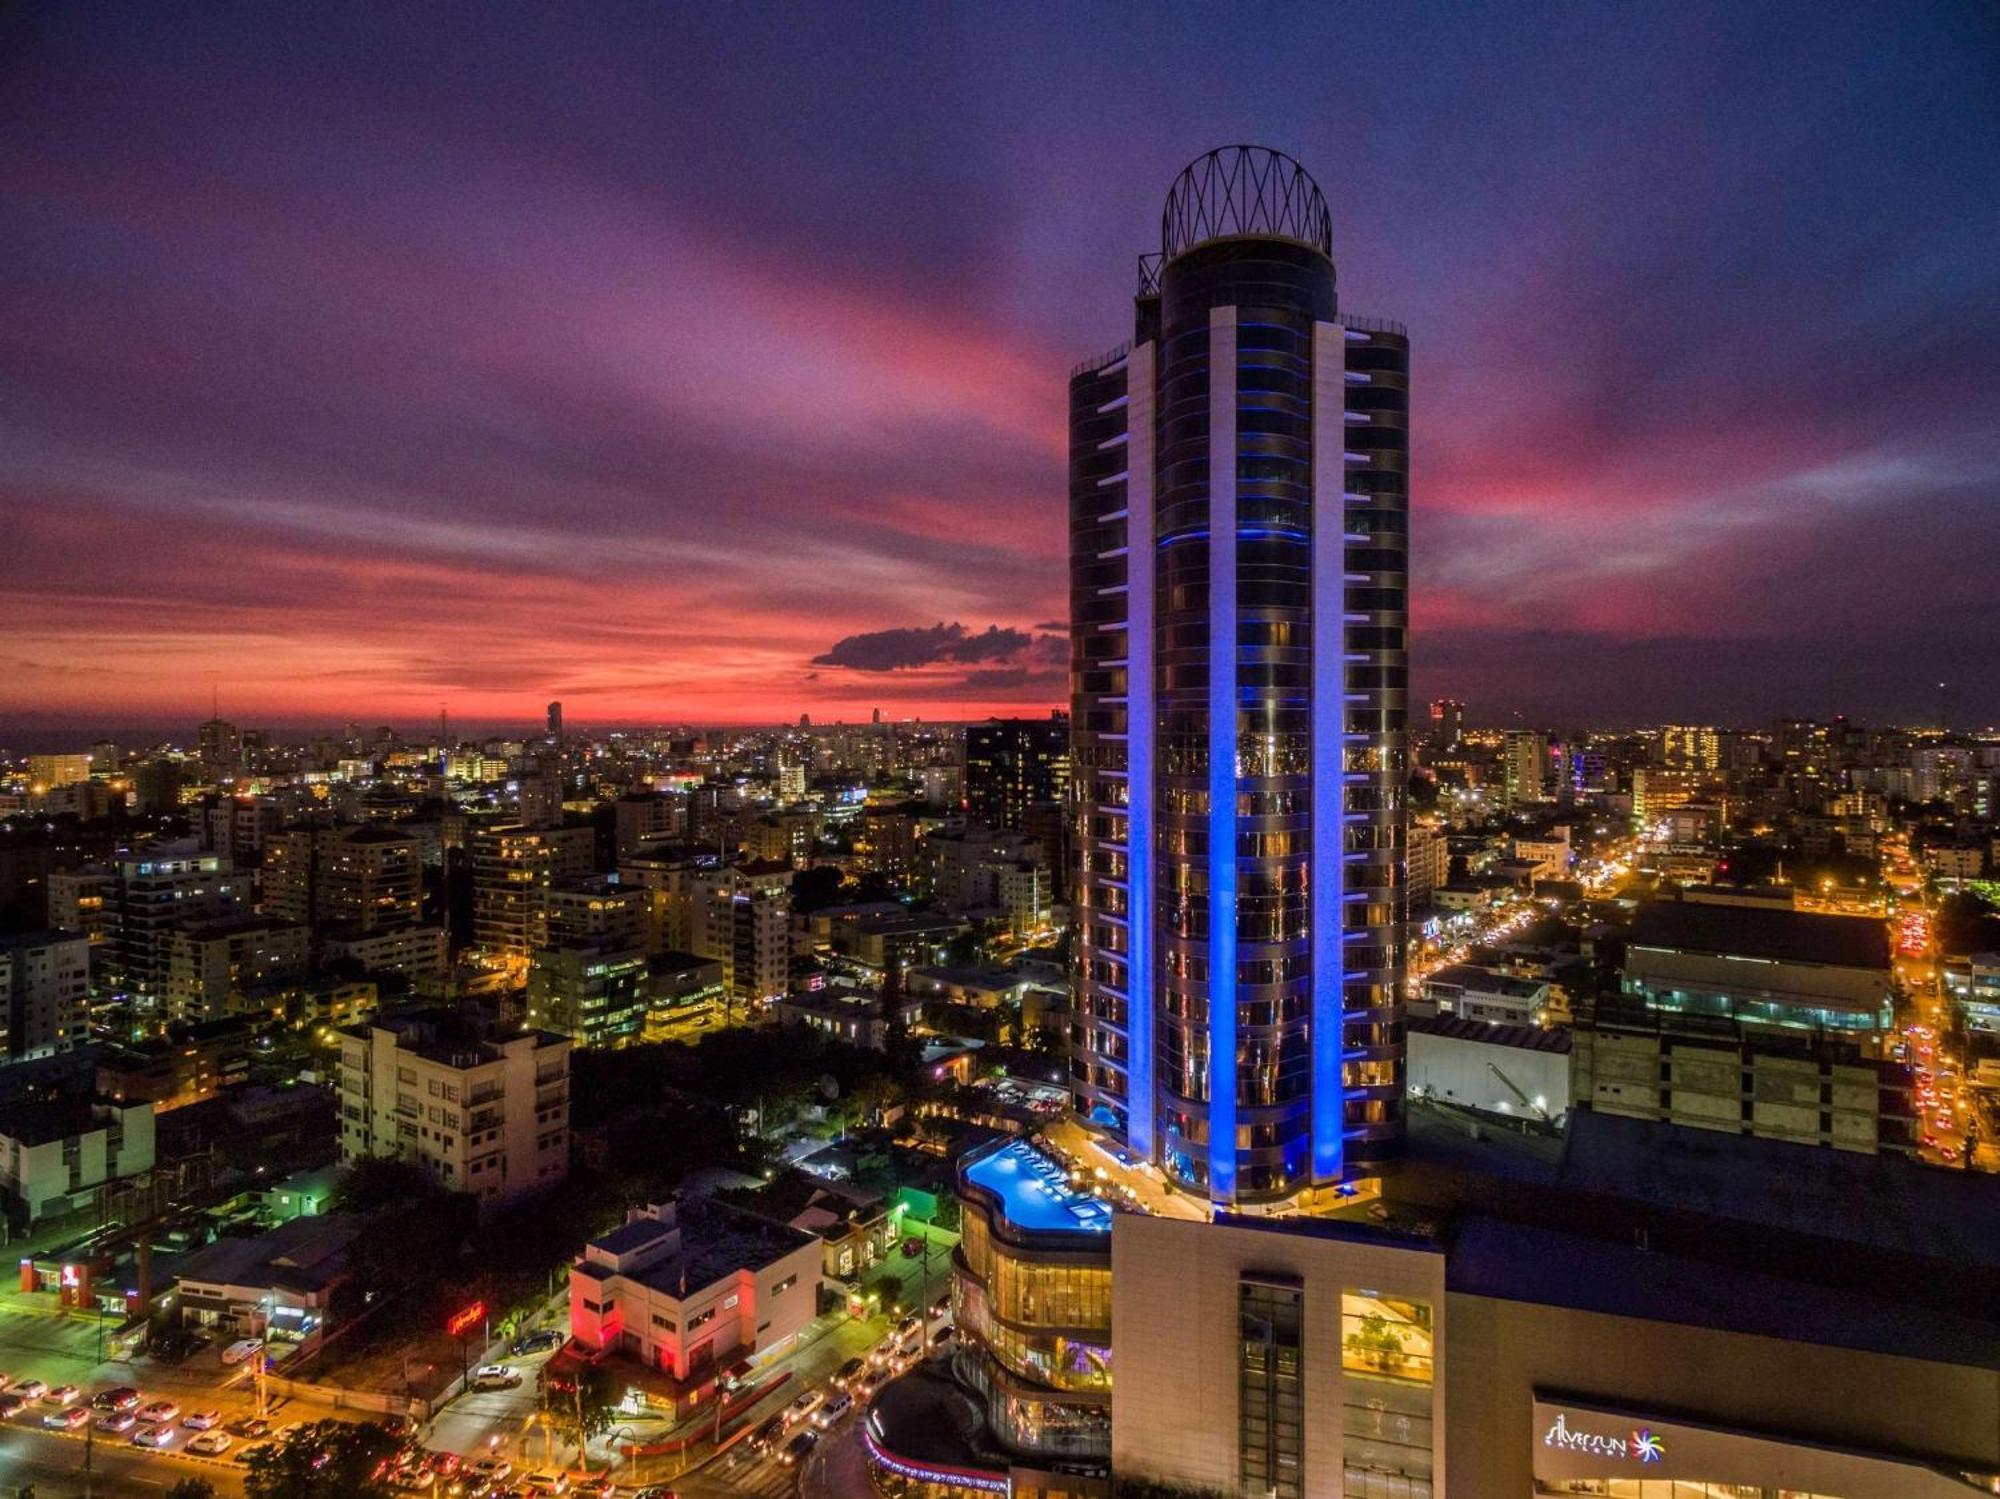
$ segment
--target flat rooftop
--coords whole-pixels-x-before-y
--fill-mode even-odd
[[[1407,1020],[1407,1031],[1443,1039],[1466,1041],[1557,1054],[1568,1054],[1572,1049],[1572,1032],[1566,1027],[1543,1028],[1440,1015],[1435,1017],[1410,1016]]]
[[[1457,1223],[1446,1259],[1446,1289],[1454,1292],[1942,1362],[2000,1371],[2000,1321],[1970,1319],[1961,1314],[1736,1265],[1722,1265],[1536,1226],[1472,1216]]]
[[[763,1269],[805,1246],[819,1247],[818,1236],[710,1198],[681,1196],[675,1203],[676,1226],[648,1217],[634,1218],[591,1243],[614,1256],[630,1253],[677,1226],[681,1235],[679,1252],[625,1276],[659,1293],[679,1297],[696,1292],[740,1271]],[[619,1274],[613,1267],[586,1259],[575,1262],[577,1271],[602,1281]]]
[[[1777,961],[1886,971],[1891,966],[1887,925],[1878,918],[1823,915],[1761,906],[1739,906],[1680,901],[1657,901],[1643,903],[1636,911],[1626,939],[1628,948],[1649,948],[1742,956]]]

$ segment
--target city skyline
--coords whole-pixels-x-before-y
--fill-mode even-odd
[[[1118,338],[1131,235],[1158,184],[1219,140],[1266,139],[1315,164],[1330,192],[1341,268],[1411,324],[1424,403],[1413,510],[1412,694],[1468,699],[1475,721],[1759,721],[1788,713],[1927,721],[1945,679],[1954,722],[1988,719],[2000,682],[1991,650],[2000,276],[1989,263],[1994,133],[1973,13],[1769,12],[1742,24],[1720,8],[1644,18],[1348,16],[1310,36],[1278,21],[1158,20],[1112,61],[1107,12],[1050,12],[1028,28],[956,11],[919,41],[893,26],[655,16],[420,18],[339,12],[277,30],[223,7],[187,22],[81,9],[14,18],[0,103],[0,243],[22,274],[0,293],[0,391],[6,395],[0,739],[195,721],[218,686],[233,719],[287,728],[345,720],[501,722],[560,695],[579,724],[1038,714],[1066,700],[1061,372]],[[1186,85],[1158,129],[1118,130],[1166,75]],[[1100,123],[1116,145],[1076,149]]]

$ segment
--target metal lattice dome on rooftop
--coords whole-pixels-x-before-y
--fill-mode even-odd
[[[1171,186],[1162,217],[1162,254],[1166,261],[1206,241],[1233,236],[1271,236],[1303,242],[1331,257],[1331,216],[1318,184],[1295,158],[1271,148],[1238,143],[1212,150],[1186,167]]]

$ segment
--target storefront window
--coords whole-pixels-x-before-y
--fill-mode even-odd
[[[1434,1467],[1433,1397],[1434,1363],[1433,1315],[1430,1304],[1353,1289],[1342,1293],[1343,1455],[1345,1493],[1355,1499],[1432,1499]]]

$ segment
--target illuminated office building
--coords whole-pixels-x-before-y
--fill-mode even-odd
[[[1400,325],[1342,315],[1337,303],[1328,205],[1300,164],[1273,150],[1239,146],[1210,153],[1184,171],[1168,192],[1160,254],[1141,258],[1133,342],[1080,366],[1070,378],[1073,740],[1078,807],[1078,1021],[1072,1068],[1077,1111],[1194,1191],[1219,1203],[1277,1200],[1377,1169],[1400,1152],[1402,1037],[1408,339]]]

